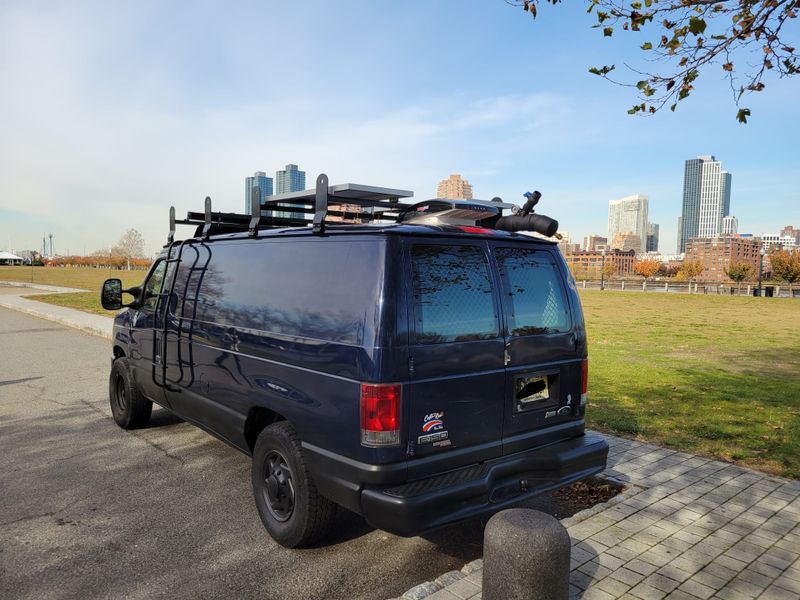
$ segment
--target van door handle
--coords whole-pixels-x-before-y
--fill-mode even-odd
[[[509,365],[511,361],[510,348],[510,344],[506,344],[504,351],[504,365],[507,366]]]

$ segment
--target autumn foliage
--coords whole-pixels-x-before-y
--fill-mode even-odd
[[[661,268],[661,264],[658,260],[652,259],[645,259],[638,261],[634,264],[633,269],[634,273],[643,277],[647,280],[657,274]]]

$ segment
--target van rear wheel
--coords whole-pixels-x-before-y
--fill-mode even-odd
[[[117,425],[125,429],[133,429],[146,425],[151,415],[152,409],[152,402],[146,399],[139,391],[132,379],[128,359],[121,357],[113,361],[109,382],[109,399],[113,418]]]
[[[336,514],[336,504],[320,495],[307,470],[302,454],[300,440],[295,430],[285,420],[270,425],[261,432],[255,444],[251,473],[255,501],[262,521],[269,534],[281,545],[288,548],[295,548],[308,546],[324,537],[328,532]]]

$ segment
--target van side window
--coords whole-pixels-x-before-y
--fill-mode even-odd
[[[500,247],[495,251],[506,290],[511,299],[512,312],[508,318],[511,336],[522,336],[546,333],[568,332],[571,328],[571,319],[564,292],[562,280],[557,266],[549,252],[516,248]]]
[[[161,293],[162,288],[165,277],[167,263],[161,260],[155,267],[151,273],[145,285],[144,301],[143,306],[153,309],[156,307],[158,293]]]
[[[228,327],[247,328],[276,334],[350,344],[369,345],[374,343],[373,336],[381,309],[377,300],[381,295],[384,279],[385,245],[376,241],[293,240],[289,241],[236,242],[208,245],[212,256],[204,270],[197,301],[196,320]],[[193,294],[194,282],[190,276],[187,294]],[[188,301],[185,317],[191,317]]]
[[[411,252],[413,277],[413,299],[416,327],[416,342],[424,344],[490,339],[499,337],[499,329],[487,259],[484,249],[474,246],[414,245]]]

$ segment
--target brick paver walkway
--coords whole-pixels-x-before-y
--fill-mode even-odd
[[[607,435],[611,448],[606,475],[645,489],[586,517],[580,514],[563,522],[572,538],[571,597],[587,600],[644,599],[698,600],[800,599],[800,481],[783,479],[733,465]],[[481,598],[481,561],[474,561],[460,573],[453,571],[427,587],[436,590],[427,600],[471,600]],[[409,589],[405,597],[419,597],[419,593]]]

